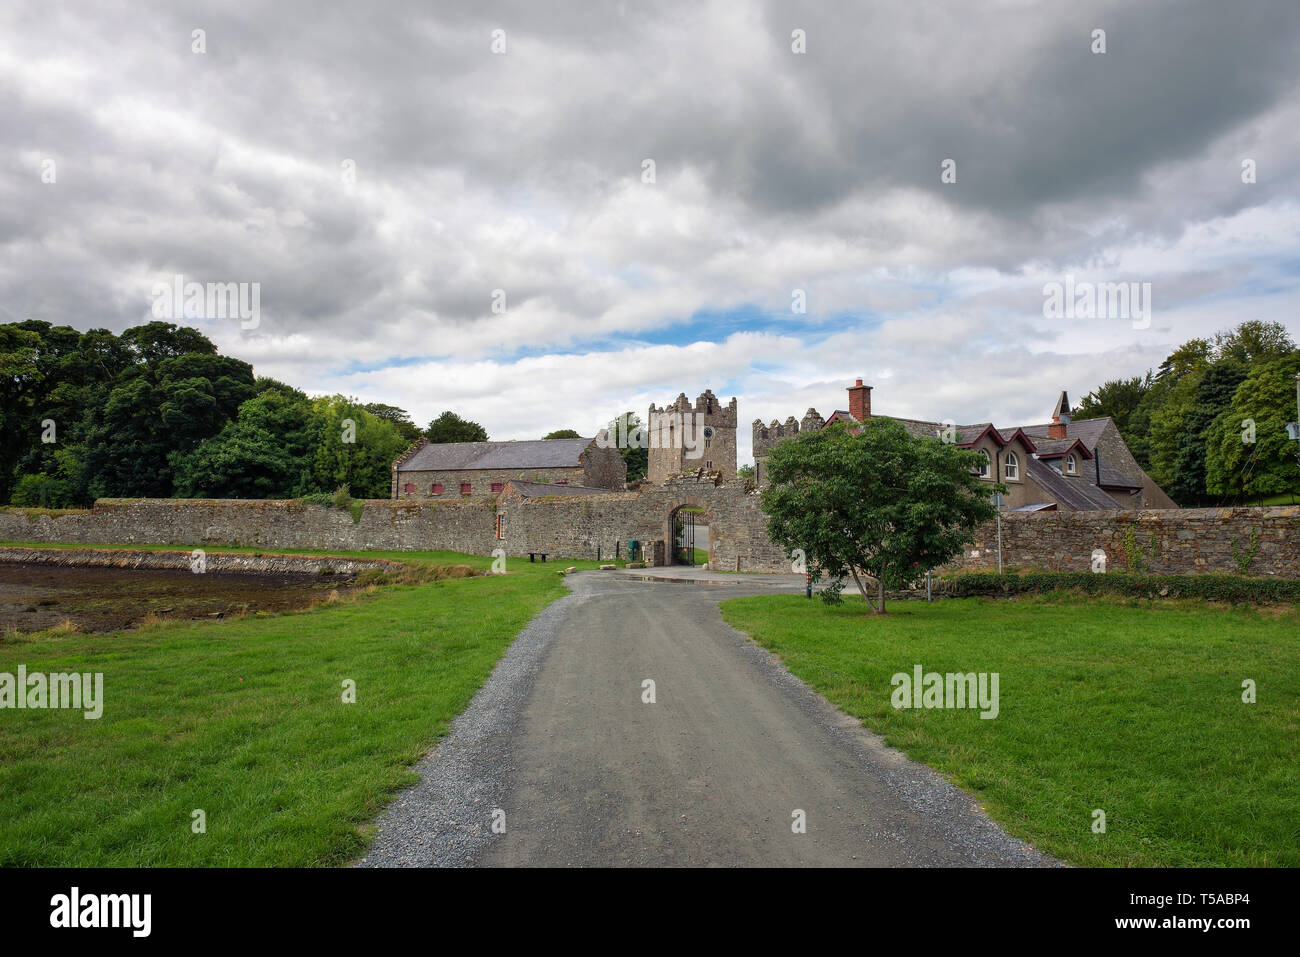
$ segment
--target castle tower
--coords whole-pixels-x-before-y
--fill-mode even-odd
[[[724,481],[735,481],[737,464],[737,400],[733,397],[727,406],[722,406],[711,390],[706,389],[692,405],[683,392],[671,403],[661,408],[651,404],[645,426],[649,434],[648,465],[647,479],[661,485],[668,479],[685,471],[704,468],[720,472]]]

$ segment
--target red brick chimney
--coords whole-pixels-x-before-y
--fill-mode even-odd
[[[853,418],[859,421],[869,420],[871,416],[871,387],[864,385],[860,377],[854,386],[848,388],[849,407],[848,411]]]
[[[1063,390],[1054,409],[1049,430],[1049,439],[1063,439],[1067,437],[1067,427],[1071,420],[1071,413],[1067,393]]]

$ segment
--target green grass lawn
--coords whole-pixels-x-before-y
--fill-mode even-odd
[[[446,732],[452,719],[463,710],[519,630],[548,603],[566,592],[556,571],[568,565],[591,569],[595,562],[531,563],[512,558],[508,575],[380,587],[357,599],[299,613],[211,623],[180,623],[102,635],[50,632],[6,636],[0,643],[0,672],[14,673],[21,663],[31,672],[104,672],[103,718],[87,721],[78,710],[5,710],[0,715],[0,866],[293,866],[345,864],[365,850],[369,826],[396,790],[417,779],[410,767]],[[492,560],[450,553],[330,552],[431,564],[466,564],[486,569]],[[207,833],[191,833],[192,810],[206,811]],[[344,678],[356,681],[356,704],[342,703]]]
[[[1007,600],[975,599],[892,603],[885,619],[865,615],[857,597],[836,608],[797,595],[731,599],[721,604],[725,620],[780,656],[793,673],[905,753],[942,771],[1014,834],[1072,863],[1099,866],[1300,866],[1300,611],[1294,608],[1232,609],[1195,603],[1076,599],[1066,596]],[[891,677],[918,664],[928,672],[997,672],[1000,676],[1000,715],[986,721],[974,710],[899,709],[891,707]],[[1242,681],[1256,681],[1258,703],[1242,703]],[[1092,833],[1093,809],[1106,811],[1106,833]]]

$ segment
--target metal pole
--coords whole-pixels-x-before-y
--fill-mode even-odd
[[[926,584],[927,602],[932,602],[931,583],[931,571],[927,569],[926,578]]]
[[[811,575],[810,570],[806,569],[805,574],[805,578],[806,598],[810,600],[812,596],[811,579]]]

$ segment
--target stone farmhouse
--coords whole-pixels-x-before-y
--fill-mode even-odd
[[[595,438],[433,444],[422,438],[392,464],[391,499],[498,496],[511,480],[578,489],[622,490],[626,480],[626,465],[617,448],[602,448]]]
[[[1004,509],[1015,511],[1085,511],[1178,508],[1175,502],[1142,470],[1110,416],[1073,422],[1068,397],[1061,392],[1048,423],[997,428],[990,422],[962,425],[954,423],[895,418],[911,435],[949,441],[961,448],[979,451],[984,460],[977,474],[991,484],[999,480],[1007,486]],[[827,420],[811,407],[800,421],[790,416],[783,425],[774,419],[768,426],[755,419],[752,428],[757,483],[765,484],[765,460],[773,445],[804,432],[817,430],[835,422],[860,423],[872,418],[871,388],[858,379],[848,390],[848,410],[835,410]]]

